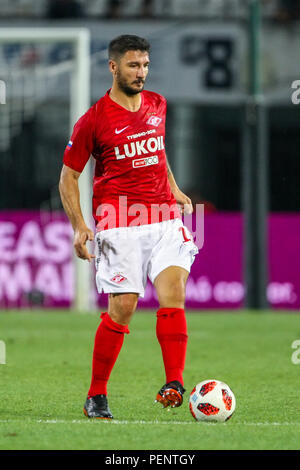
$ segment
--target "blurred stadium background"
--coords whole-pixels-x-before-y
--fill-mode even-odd
[[[152,43],[151,66],[147,88],[165,95],[168,100],[167,136],[167,153],[178,184],[194,201],[205,205],[204,245],[193,267],[187,286],[187,309],[246,309],[300,310],[300,190],[299,128],[300,106],[292,102],[293,82],[300,80],[299,63],[300,37],[300,0],[110,0],[0,0],[0,78],[1,82],[0,128],[0,306],[2,310],[14,308],[72,308],[91,310],[106,303],[105,296],[96,296],[92,270],[85,264],[74,260],[72,249],[72,232],[63,212],[58,192],[58,183],[64,149],[68,141],[72,124],[84,112],[85,98],[92,104],[110,88],[111,79],[107,66],[107,44],[113,37],[125,33],[145,36]],[[29,37],[55,29],[62,31],[85,29],[89,39],[90,83],[77,73],[76,50],[71,43],[58,36],[47,43],[42,34],[37,41]],[[155,295],[150,283],[139,305],[142,309],[156,307]],[[27,35],[20,42],[20,28],[27,28]],[[75,74],[80,82],[74,85]]]

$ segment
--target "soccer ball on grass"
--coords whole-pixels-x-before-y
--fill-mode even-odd
[[[191,392],[189,400],[189,408],[192,415],[197,421],[216,422],[225,422],[231,417],[235,410],[236,402],[233,392],[227,384],[218,380],[213,379],[209,380],[205,380],[197,384]]]

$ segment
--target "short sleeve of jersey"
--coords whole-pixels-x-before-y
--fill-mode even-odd
[[[93,151],[94,143],[94,115],[93,108],[91,108],[75,123],[71,137],[65,149],[63,159],[63,163],[75,171],[82,172]]]

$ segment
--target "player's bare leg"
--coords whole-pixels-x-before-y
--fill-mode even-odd
[[[186,283],[189,273],[185,269],[175,266],[171,266],[160,273],[156,278],[154,282],[159,302],[160,307],[157,313],[157,317],[156,334],[161,347],[166,375],[166,383],[157,394],[156,401],[160,402],[164,407],[177,407],[182,404],[184,391],[182,374],[184,369],[187,341],[187,329],[184,309],[185,299],[185,291]]]
[[[162,271],[156,278],[154,281],[154,285],[157,293],[160,308],[167,308],[171,307],[184,308],[185,302],[185,292],[186,284],[189,274],[189,272],[182,268],[177,266],[170,266]]]
[[[96,333],[93,355],[93,366],[91,383],[87,399],[84,406],[84,413],[88,418],[108,419],[112,419],[113,417],[108,405],[107,396],[107,385],[110,375],[123,344],[125,333],[129,333],[128,325],[137,305],[138,298],[138,294],[132,293],[125,293],[121,294],[109,294],[109,301],[108,312],[101,314],[102,321],[99,326]]]
[[[134,313],[136,309],[137,304],[139,295],[135,293],[127,293],[123,294],[109,294],[108,313],[111,319],[115,322],[121,325],[129,325],[131,318]]]

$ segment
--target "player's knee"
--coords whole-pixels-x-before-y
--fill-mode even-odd
[[[136,307],[136,301],[135,297],[127,296],[121,300],[120,311],[124,317],[128,318],[130,319],[134,312]]]
[[[174,307],[183,308],[185,301],[185,284],[181,279],[170,283],[165,289],[160,292],[159,298],[160,306],[163,307]]]
[[[137,294],[123,294],[125,295],[120,295],[111,302],[110,301],[109,314],[113,321],[120,324],[125,325],[129,324],[131,318],[135,311],[137,303]]]

